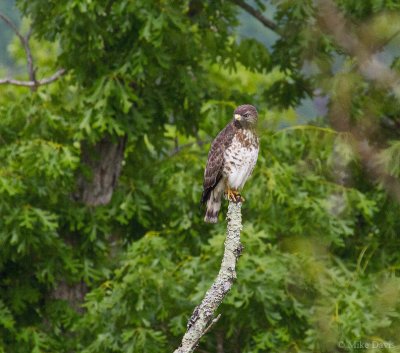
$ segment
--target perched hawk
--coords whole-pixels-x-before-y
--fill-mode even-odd
[[[255,131],[258,115],[256,108],[254,106],[246,104],[236,108],[233,119],[218,135],[212,143],[208,156],[207,164],[204,175],[203,191],[201,203],[206,205],[206,212],[204,220],[209,223],[216,223],[221,204],[221,199],[224,192],[228,200],[236,202],[243,200],[239,192],[243,187],[253,170],[257,160],[259,149],[259,142]]]

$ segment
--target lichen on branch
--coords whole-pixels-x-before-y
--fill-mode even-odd
[[[227,230],[226,239],[224,245],[224,253],[219,273],[210,288],[205,295],[201,303],[194,310],[187,324],[187,330],[182,340],[180,347],[175,350],[174,353],[185,353],[194,352],[202,336],[206,334],[214,323],[218,321],[220,315],[215,316],[216,311],[231,288],[236,277],[236,264],[241,254],[243,248],[240,239],[240,234],[242,229],[241,202],[238,203],[230,202],[228,207],[227,220]]]

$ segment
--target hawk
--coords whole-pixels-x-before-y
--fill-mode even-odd
[[[259,141],[255,130],[258,118],[258,114],[256,108],[248,104],[238,106],[234,112],[233,119],[217,136],[212,143],[209,153],[204,175],[203,190],[201,203],[206,205],[206,213],[203,221],[210,223],[216,223],[218,219],[218,215],[221,205],[221,200],[223,193],[229,201],[238,202],[244,200],[241,196],[239,192],[243,187],[253,170],[257,160],[259,149]]]

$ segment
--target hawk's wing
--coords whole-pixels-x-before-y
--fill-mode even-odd
[[[226,149],[231,143],[236,131],[236,129],[233,123],[230,123],[219,133],[212,143],[208,156],[207,164],[205,169],[203,187],[203,192],[201,202],[203,204],[205,204],[210,196],[211,192],[218,183],[222,177],[222,173],[224,164],[224,153]]]

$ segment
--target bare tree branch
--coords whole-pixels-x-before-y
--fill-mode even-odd
[[[33,59],[29,43],[30,35],[31,37],[32,30],[30,29],[26,36],[23,36],[19,31],[17,27],[12,21],[12,20],[0,12],[0,18],[12,29],[19,39],[25,51],[27,59],[27,67],[29,76],[29,80],[33,82],[36,82],[35,75],[35,71]],[[33,86],[29,86],[34,88],[35,86],[34,84]]]
[[[61,69],[51,76],[50,77],[39,80],[33,81],[22,81],[9,78],[1,79],[0,80],[0,85],[3,84],[10,84],[19,86],[30,87],[35,87],[49,84],[55,81],[66,73],[66,69]]]
[[[279,29],[276,23],[266,17],[259,11],[254,8],[248,4],[243,0],[230,0],[234,3],[240,7],[254,17],[266,27],[279,34],[280,34]]]
[[[228,207],[227,220],[227,233],[225,243],[225,248],[220,270],[214,282],[205,295],[200,305],[195,308],[187,325],[187,330],[182,340],[180,347],[175,350],[174,353],[188,353],[193,352],[197,347],[200,340],[210,329],[215,323],[219,319],[220,315],[214,316],[216,311],[231,288],[236,277],[236,264],[238,259],[242,252],[243,248],[240,242],[240,233],[242,228],[241,203],[236,203],[230,202]]]
[[[14,32],[17,35],[21,42],[23,42],[25,39],[21,34],[16,26],[12,21],[11,19],[6,16],[1,12],[0,13],[0,19],[2,19]]]
[[[36,79],[36,69],[34,66],[34,62],[29,42],[32,32],[31,28],[25,37],[19,31],[16,25],[12,21],[12,20],[2,13],[0,11],[0,17],[13,31],[19,39],[25,51],[27,59],[27,68],[29,77],[29,81],[22,81],[9,78],[0,79],[0,84],[10,84],[19,86],[30,87],[33,91],[39,86],[48,84],[53,82],[63,75],[64,75],[66,71],[65,69],[61,69],[51,76],[50,77],[39,80]]]
[[[30,47],[29,41],[32,33],[32,28],[30,28],[28,33],[25,38],[24,36],[24,40],[22,43],[24,47],[26,53],[27,61],[27,67],[29,76],[29,80],[33,82],[36,82],[36,70],[34,66],[34,63],[31,50]]]

